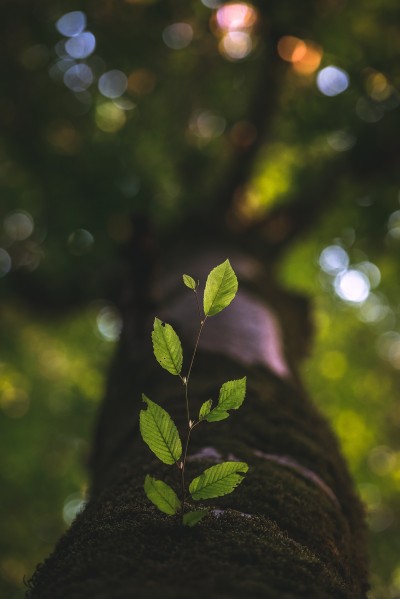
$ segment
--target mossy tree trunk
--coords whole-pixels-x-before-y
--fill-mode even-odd
[[[285,369],[267,355],[257,360],[247,355],[254,332],[254,318],[244,315],[241,324],[232,304],[232,317],[223,323],[210,319],[209,327],[218,331],[200,350],[193,371],[190,393],[194,412],[203,400],[216,396],[223,381],[247,376],[248,388],[245,404],[226,421],[198,426],[193,433],[187,472],[189,480],[219,460],[239,459],[248,462],[250,469],[243,483],[233,494],[203,503],[212,508],[210,514],[194,528],[181,527],[178,517],[165,516],[150,504],[143,491],[144,476],[148,473],[179,488],[179,470],[158,463],[141,439],[137,424],[142,392],[169,410],[180,429],[184,431],[185,410],[182,383],[161,369],[152,355],[150,344],[151,319],[158,311],[146,308],[140,284],[125,294],[124,329],[110,372],[93,450],[91,498],[87,506],[60,541],[52,555],[38,569],[30,582],[29,598],[103,599],[208,597],[213,598],[255,597],[276,598],[364,598],[367,590],[363,514],[346,467],[330,427],[309,400],[296,374],[296,363],[300,358],[307,334],[302,300],[282,293],[272,285],[270,274],[244,265],[240,289],[256,307],[266,302],[282,323],[274,327],[283,338],[276,341]],[[165,315],[188,344],[191,333],[185,315],[184,287],[179,291],[181,273],[199,274],[189,269],[202,261],[189,259],[181,247],[172,262],[177,288],[160,278]],[[244,356],[235,357],[223,340],[230,327],[240,332]],[[261,338],[266,333],[261,326],[255,336]],[[189,265],[180,273],[180,260]],[[184,348],[187,363],[190,349],[185,344]],[[292,335],[285,340],[285,329],[290,329]],[[197,312],[193,302],[193,319]]]

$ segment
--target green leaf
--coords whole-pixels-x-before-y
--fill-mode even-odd
[[[210,399],[206,401],[202,404],[202,405],[199,412],[199,420],[202,420],[210,413],[212,404],[212,400]]]
[[[183,277],[183,281],[185,285],[189,288],[193,290],[196,290],[197,285],[196,282],[191,276],[184,274]]]
[[[160,365],[173,375],[180,375],[182,368],[182,364],[183,358],[181,342],[178,336],[170,324],[164,323],[157,318],[155,318],[153,331],[152,332],[152,337],[154,354]]]
[[[223,263],[214,268],[209,274],[206,283],[204,294],[204,311],[206,316],[211,316],[215,315],[228,306],[234,298],[237,292],[238,286],[238,282],[235,273],[232,268],[228,259]]]
[[[246,376],[241,379],[229,381],[223,384],[220,390],[218,402],[217,406],[204,417],[209,422],[219,421],[225,419],[229,416],[228,410],[237,409],[241,406],[245,398],[246,390]]]
[[[209,510],[199,510],[195,511],[191,511],[183,515],[183,524],[187,526],[192,527],[202,520],[207,514]]]
[[[177,513],[181,506],[181,503],[173,489],[161,480],[157,480],[148,475],[147,474],[144,484],[144,490],[149,500],[161,511],[169,515],[173,515]]]
[[[180,459],[182,452],[182,446],[178,431],[173,421],[167,412],[162,408],[142,394],[142,399],[148,405],[147,410],[140,410],[140,431],[143,439],[148,446],[159,459],[166,464],[173,464]]]
[[[243,462],[225,462],[211,467],[207,469],[198,477],[191,482],[189,488],[191,495],[194,500],[207,499],[222,496],[230,493],[243,481],[243,473],[248,472],[248,465]]]
[[[218,409],[218,407],[217,407],[204,418],[208,422],[212,422],[221,421],[226,419],[229,417],[229,413],[223,410]]]

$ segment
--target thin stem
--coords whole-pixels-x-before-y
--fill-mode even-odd
[[[192,423],[190,419],[190,415],[188,393],[188,386],[191,373],[198,346],[202,331],[207,319],[206,315],[200,322],[200,326],[191,360],[187,376],[182,379],[185,386],[185,395],[188,429],[182,463],[181,474],[182,499],[181,504],[181,513],[183,519],[185,496],[185,471],[187,454],[191,431],[199,422]],[[198,303],[199,314],[201,319],[200,307]]]
[[[194,290],[196,301],[197,307],[200,320],[200,323],[202,320],[202,315],[200,306],[198,298],[197,289]]]
[[[190,417],[189,406],[188,393],[188,389],[187,378],[185,382],[184,380],[185,390],[185,398],[186,406],[187,418],[188,426],[190,429]]]
[[[205,318],[201,321],[200,326],[193,353],[190,365],[186,379],[186,387],[188,384],[189,380],[194,361],[198,346],[200,338],[202,331],[207,319],[206,315]]]
[[[201,334],[207,318],[206,315],[203,321],[202,319],[201,322],[194,349],[191,360],[188,372],[187,377],[182,379],[185,386],[185,397],[186,407],[188,426],[190,429],[190,413],[189,409],[188,390],[188,385],[194,361],[198,346]]]
[[[185,500],[185,470],[187,454],[190,437],[191,431],[191,427],[189,427],[188,432],[186,439],[185,447],[183,457],[181,473],[182,496],[181,508],[182,516],[183,517],[184,504]]]
[[[181,474],[182,497],[181,508],[182,518],[184,511],[185,491],[185,469],[188,449],[190,438],[191,432],[201,421],[196,421],[188,428],[188,432],[185,444],[182,463]]]

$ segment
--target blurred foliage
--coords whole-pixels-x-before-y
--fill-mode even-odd
[[[400,450],[399,444],[400,412],[396,391],[400,366],[399,275],[400,218],[398,169],[399,157],[400,54],[399,7],[397,0],[318,0],[241,3],[224,14],[219,0],[89,0],[85,2],[10,0],[2,4],[2,88],[0,94],[0,252],[2,353],[0,359],[0,414],[3,455],[0,477],[5,525],[1,539],[0,592],[11,599],[23,597],[22,579],[50,550],[85,498],[88,442],[109,359],[121,324],[109,293],[121,247],[132,235],[131,213],[149,213],[161,240],[183,220],[221,217],[236,234],[247,230],[282,206],[299,205],[303,229],[317,212],[324,217],[286,251],[277,273],[283,282],[315,298],[316,337],[312,355],[302,369],[311,394],[333,422],[369,511],[373,589],[371,598],[400,598],[399,524]],[[260,227],[265,244],[282,241],[296,222],[288,220],[280,228]],[[79,18],[85,29],[95,37],[79,37]],[[339,258],[350,261],[335,269],[331,263]],[[76,10],[75,17],[58,20]]]

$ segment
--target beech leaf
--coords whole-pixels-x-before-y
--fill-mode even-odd
[[[159,319],[155,318],[152,334],[152,338],[154,354],[160,365],[169,372],[174,375],[180,375],[182,368],[183,356],[181,343],[179,338],[171,325],[164,323]]]
[[[142,399],[147,405],[147,410],[140,410],[140,431],[144,441],[155,455],[164,463],[169,465],[173,464],[179,460],[182,454],[182,446],[178,431],[175,424],[168,413],[162,408],[142,394]]]
[[[237,409],[241,406],[245,398],[246,390],[246,376],[240,379],[228,381],[222,385],[219,394],[218,403],[216,407],[203,417],[209,422],[219,421],[229,417],[228,410]]]
[[[202,405],[199,412],[199,420],[201,420],[205,419],[208,414],[210,413],[212,404],[212,400],[210,398],[209,400],[205,401]]]
[[[248,465],[243,462],[223,462],[223,463],[215,465],[207,469],[198,477],[191,482],[189,488],[189,492],[194,500],[207,499],[222,496],[230,493],[242,482],[244,475],[248,470]]]
[[[184,274],[183,277],[183,281],[184,283],[189,289],[196,290],[197,285],[196,282],[191,276]]]
[[[211,316],[215,315],[228,306],[234,298],[237,292],[238,286],[237,278],[232,268],[228,259],[213,269],[209,274],[206,283],[204,294],[204,312],[206,316]]]
[[[177,513],[181,507],[181,503],[173,489],[161,480],[157,480],[148,475],[145,477],[144,490],[149,500],[161,511],[169,515],[173,515]]]
[[[199,522],[207,515],[208,511],[209,510],[199,510],[195,511],[191,511],[184,514],[183,519],[183,524],[187,526],[191,527],[195,525]]]

